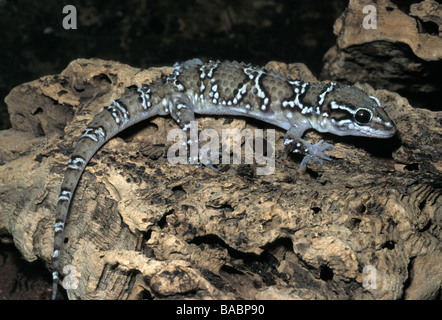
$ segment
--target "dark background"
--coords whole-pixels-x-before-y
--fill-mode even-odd
[[[44,75],[60,73],[72,60],[79,58],[99,58],[117,61],[141,68],[156,66],[173,65],[174,62],[196,57],[203,59],[237,60],[262,65],[271,60],[277,60],[289,63],[304,62],[318,77],[322,67],[322,57],[329,48],[334,45],[333,24],[346,7],[348,1],[294,0],[261,0],[257,1],[193,0],[182,1],[172,0],[139,0],[135,1],[105,0],[92,1],[26,0],[0,0],[0,37],[1,41],[0,60],[0,129],[9,128],[9,120],[4,99],[12,88],[22,83],[34,80]],[[62,23],[67,14],[63,14],[63,7],[70,4],[77,8],[77,29],[64,30]]]

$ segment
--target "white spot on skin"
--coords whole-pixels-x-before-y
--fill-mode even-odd
[[[294,104],[297,105],[301,110],[304,106],[300,103],[299,98],[299,94],[297,94],[295,100]]]
[[[334,109],[339,109],[340,106],[334,101],[333,100],[330,104],[331,108]]]
[[[356,110],[351,109],[351,108],[344,105],[340,105],[338,104],[334,101],[333,100],[330,104],[331,108],[334,109],[339,109],[348,111],[350,114],[354,115],[356,111]]]
[[[301,82],[297,80],[293,80],[295,81],[288,81],[291,85],[300,86]]]
[[[94,132],[94,129],[92,128],[86,128],[84,133],[79,137],[79,139],[84,138],[88,138],[96,142],[98,142],[98,140]]]
[[[85,160],[80,157],[77,157],[77,158],[69,160],[68,165],[67,167],[71,169],[77,170],[81,170],[81,167],[85,164]]]
[[[118,108],[123,115],[124,119],[128,119],[129,112],[122,106],[116,101],[114,100],[112,104],[117,108]]]
[[[369,96],[369,98],[373,99],[375,101],[379,107],[381,107],[381,103],[380,103],[379,99],[373,96]]]
[[[138,87],[137,91],[142,99],[142,106],[145,111],[147,109],[146,104],[146,96],[147,98],[148,99],[149,99],[149,95],[145,95],[140,87],[139,89]]]
[[[118,124],[120,123],[120,120],[117,114],[113,112],[112,115],[117,125]]]
[[[100,128],[95,129],[95,134],[99,135],[100,137],[104,139],[105,137],[105,133],[103,128],[102,127],[98,127]]]
[[[63,190],[60,195],[59,197],[59,201],[68,201],[70,200],[71,192],[67,190]]]
[[[301,87],[302,89],[301,88],[301,93],[302,95],[305,91],[305,88],[309,86],[311,84],[308,82],[304,82],[306,83],[303,83]]]
[[[64,224],[63,222],[59,222],[54,224],[54,228],[55,232],[58,232],[63,230]]]
[[[311,108],[313,107],[304,107],[301,112],[303,114],[311,113],[313,109]]]

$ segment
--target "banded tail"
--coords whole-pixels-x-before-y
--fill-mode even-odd
[[[78,142],[68,163],[64,179],[62,183],[56,211],[54,242],[54,249],[52,258],[53,278],[52,300],[56,298],[59,276],[60,252],[63,241],[63,235],[70,204],[75,190],[79,180],[88,162],[101,146],[117,134],[136,123],[158,115],[164,116],[170,113],[182,129],[189,132],[194,118],[194,103],[182,92],[185,87],[175,79],[180,71],[192,70],[202,65],[200,59],[194,59],[181,64],[176,64],[174,72],[167,77],[165,81],[161,79],[149,84],[144,84],[141,88],[133,87],[128,88],[121,98],[113,101],[99,113],[87,127],[80,137]]]
[[[103,108],[101,112],[97,115],[84,131],[80,137],[78,142],[67,165],[66,172],[62,183],[57,205],[54,229],[54,249],[52,259],[53,278],[52,299],[56,298],[59,277],[60,251],[62,246],[64,230],[70,204],[75,190],[79,180],[88,162],[101,146],[114,136],[137,122],[144,120],[163,113],[161,107],[153,96],[150,86],[145,85],[141,88],[128,88],[122,98],[115,100],[108,106]]]

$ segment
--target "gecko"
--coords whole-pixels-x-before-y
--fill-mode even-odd
[[[195,115],[230,116],[237,116],[256,119],[286,130],[284,145],[288,151],[304,155],[299,168],[304,169],[309,161],[322,164],[322,160],[333,160],[323,151],[333,148],[331,144],[324,145],[322,140],[315,144],[310,143],[302,138],[305,131],[313,129],[321,133],[330,133],[340,136],[348,135],[375,138],[391,138],[396,132],[396,126],[382,107],[378,98],[368,95],[356,87],[335,82],[313,83],[292,79],[278,73],[245,63],[233,61],[213,61],[203,62],[198,58],[175,64],[172,73],[148,84],[128,87],[119,99],[113,100],[96,115],[81,134],[68,162],[57,203],[54,230],[54,245],[52,259],[52,276],[53,280],[52,299],[56,298],[59,276],[60,252],[62,248],[64,229],[71,201],[78,182],[88,162],[101,146],[114,136],[136,123],[153,117],[170,115],[184,131],[189,132],[195,122]],[[193,140],[188,140],[189,146],[199,143]]]

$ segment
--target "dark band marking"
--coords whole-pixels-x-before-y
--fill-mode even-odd
[[[320,106],[324,103],[325,97],[328,93],[333,91],[333,90],[336,85],[336,83],[334,82],[330,82],[329,84],[325,86],[324,90],[318,95],[317,104],[319,106]]]
[[[70,190],[66,189],[62,189],[60,194],[59,197],[59,202],[62,201],[70,201],[71,196],[72,192]]]
[[[104,128],[100,126],[101,127],[95,128],[93,128],[89,127],[85,129],[83,133],[80,137],[79,139],[86,138],[88,138],[96,142],[97,142],[101,139],[103,139],[104,140],[106,136],[106,132]]]
[[[302,114],[304,114],[308,113],[312,111],[312,108],[305,105],[303,100],[308,89],[310,85],[310,83],[297,80],[288,80],[287,82],[293,90],[293,94],[287,99],[282,102],[282,107],[289,107],[293,109],[293,108],[298,107]]]
[[[146,86],[141,87],[143,88],[138,88],[137,91],[139,95],[138,101],[142,106],[144,110],[146,110],[152,106],[152,102],[150,101],[151,95],[151,91],[150,87]]]
[[[54,226],[55,233],[58,233],[63,231],[65,223],[63,221],[59,221],[55,223]]]
[[[68,163],[68,164],[67,168],[70,169],[79,171],[83,169],[83,168],[86,163],[85,159],[82,158],[82,157],[74,155],[75,156],[72,156]]]
[[[106,110],[110,112],[116,124],[119,125],[123,122],[128,122],[126,121],[130,118],[130,114],[126,107],[124,103],[120,100],[119,101],[113,100],[109,106],[103,108],[103,110]]]

